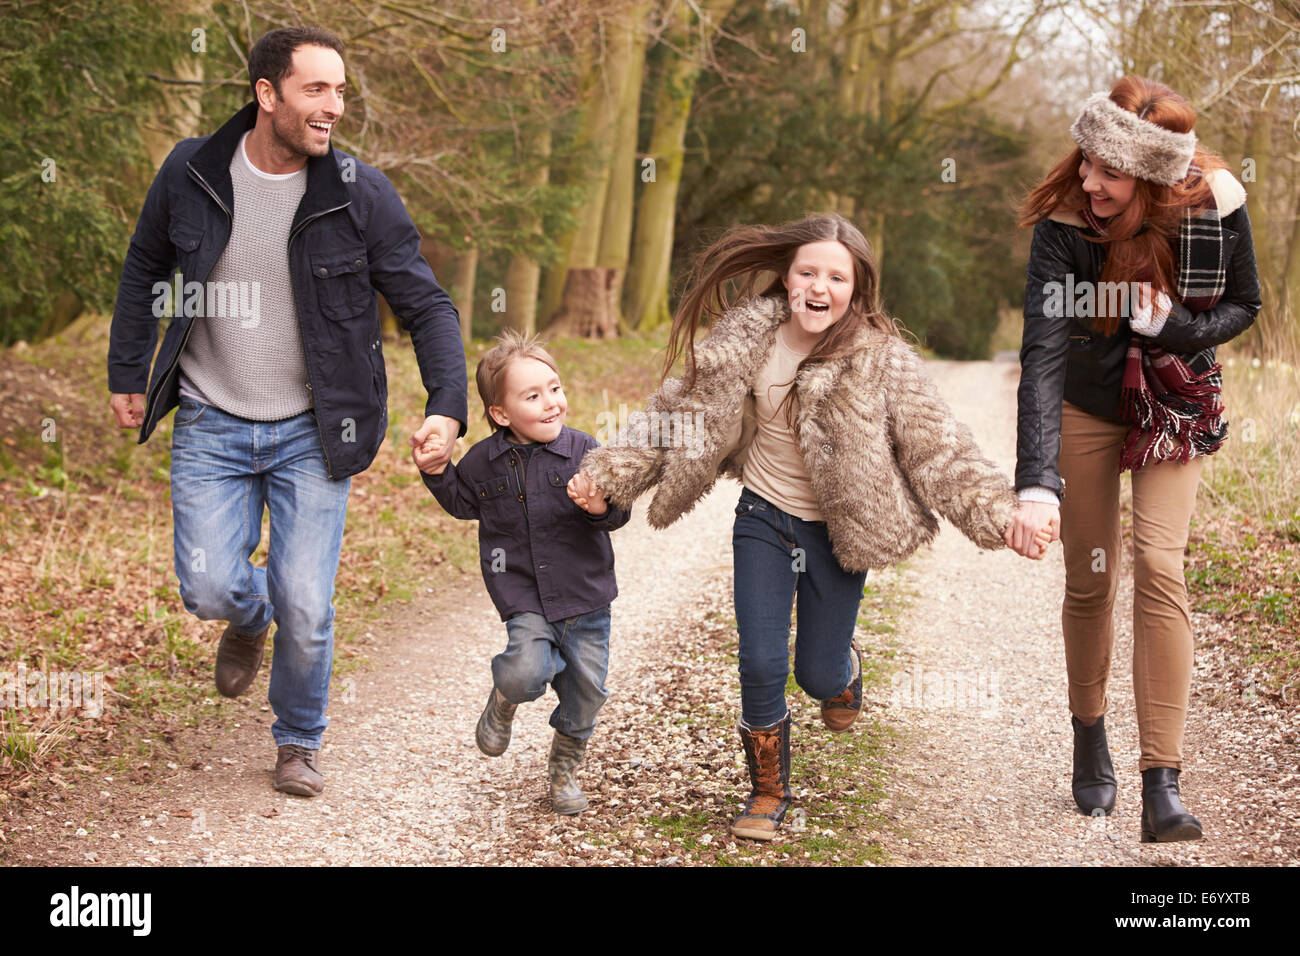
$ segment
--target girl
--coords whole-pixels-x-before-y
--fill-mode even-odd
[[[1197,146],[1192,106],[1165,85],[1126,75],[1111,92],[1092,95],[1070,129],[1077,145],[1027,197],[1020,225],[1035,224],[1029,263],[1019,397],[1017,486],[1023,506],[1006,540],[1023,554],[1043,527],[1058,531],[1065,551],[1066,587],[1062,616],[1074,740],[1072,791],[1080,811],[1109,813],[1115,804],[1116,783],[1105,736],[1106,689],[1113,637],[1112,606],[1118,586],[1120,536],[1119,475],[1131,468],[1134,539],[1134,685],[1141,752],[1143,842],[1198,839],[1202,826],[1181,804],[1178,787],[1193,648],[1182,559],[1203,458],[1218,449],[1226,434],[1214,348],[1250,327],[1261,302],[1243,190],[1218,157]],[[1083,292],[1077,303],[1060,299],[1063,286]],[[1126,283],[1127,295],[1106,294],[1111,282]]]
[[[664,380],[645,411],[633,416],[615,444],[586,453],[578,477],[579,505],[586,481],[624,508],[651,486],[659,486],[647,513],[650,525],[663,528],[691,509],[722,473],[743,481],[733,533],[735,611],[738,625],[742,712],[739,728],[753,789],[731,833],[762,840],[773,839],[790,805],[790,717],[784,694],[789,664],[788,635],[792,604],[797,594],[796,681],[821,704],[822,720],[831,731],[848,731],[862,707],[861,659],[852,639],[867,570],[900,561],[935,535],[935,508],[983,548],[1000,548],[1017,503],[1009,481],[981,456],[967,427],[953,419],[915,355],[880,306],[876,271],[867,241],[853,224],[832,214],[779,226],[735,226],[702,254],[672,327],[663,375],[684,354],[684,377]],[[722,286],[739,279],[744,301],[727,310]],[[682,421],[702,422],[689,445],[673,427]],[[696,346],[695,333],[704,316],[719,317],[707,338]],[[749,298],[762,273],[776,274],[759,295]]]

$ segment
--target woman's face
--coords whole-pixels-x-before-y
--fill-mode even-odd
[[[817,338],[845,315],[854,295],[854,278],[853,259],[848,249],[838,239],[808,243],[799,247],[783,280],[788,292],[792,319],[804,339]]]
[[[1079,169],[1083,189],[1090,196],[1092,213],[1100,218],[1112,217],[1124,211],[1132,201],[1135,190],[1136,179],[1099,161],[1095,161],[1084,152]]]

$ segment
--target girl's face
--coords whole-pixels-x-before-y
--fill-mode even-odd
[[[829,328],[841,319],[849,308],[854,292],[854,263],[849,251],[839,240],[824,240],[805,244],[799,247],[783,280],[788,292],[793,328],[803,342],[814,342]]]
[[[1092,213],[1100,218],[1112,217],[1124,211],[1134,198],[1136,178],[1121,172],[1099,161],[1095,163],[1085,152],[1079,170],[1083,189],[1090,196]]]
[[[489,412],[497,423],[509,429],[520,443],[547,443],[557,438],[562,429],[567,408],[567,402],[557,373],[542,361],[529,357],[515,357],[506,369],[500,405],[490,406]]]

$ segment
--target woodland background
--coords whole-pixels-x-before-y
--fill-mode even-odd
[[[880,258],[886,307],[937,353],[960,358],[987,356],[1002,311],[1020,304],[1027,231],[1013,228],[1015,204],[1070,145],[1068,125],[1086,95],[1128,71],[1157,78],[1188,96],[1201,113],[1196,130],[1246,184],[1266,305],[1246,344],[1256,355],[1282,355],[1294,344],[1300,269],[1300,14],[1291,0],[1249,2],[876,0],[498,0],[181,3],[0,0],[1,152],[7,159],[0,199],[0,344],[43,339],[78,321],[101,322],[110,308],[133,221],[157,166],[180,137],[209,134],[248,100],[246,53],[267,29],[298,23],[325,24],[345,39],[350,92],[334,142],[390,175],[426,239],[427,255],[462,311],[467,339],[504,326],[602,338],[648,330],[668,321],[688,258],[731,222],[777,222],[820,210],[837,210],[860,224]]]

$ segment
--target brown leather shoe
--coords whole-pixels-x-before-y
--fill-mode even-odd
[[[274,786],[276,790],[306,797],[318,796],[323,790],[323,778],[316,766],[318,751],[291,744],[278,747],[278,754],[274,777]]]
[[[853,666],[852,676],[848,687],[838,696],[821,702],[821,716],[826,727],[833,732],[848,731],[861,712],[863,688],[862,679],[861,653],[855,642],[851,646],[851,659]]]
[[[767,841],[775,837],[791,804],[792,792],[790,786],[790,741],[791,717],[788,710],[785,717],[777,723],[765,728],[749,728],[741,721],[738,727],[744,746],[752,785],[752,789],[743,811],[733,822],[730,829],[734,836]]]
[[[254,680],[261,665],[266,640],[270,626],[257,635],[249,636],[238,633],[233,626],[228,624],[222,636],[216,656],[215,681],[219,694],[231,698],[238,697],[246,691]]]

